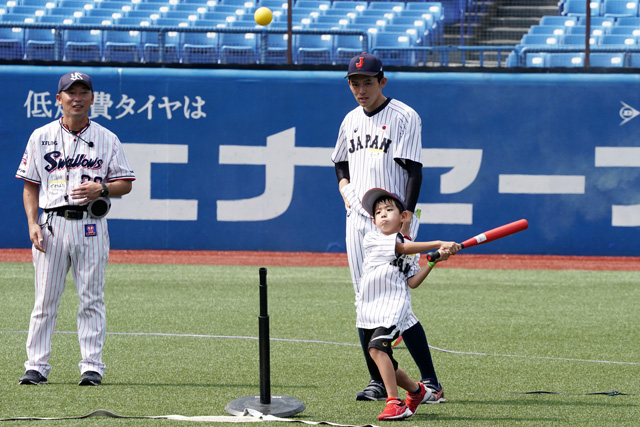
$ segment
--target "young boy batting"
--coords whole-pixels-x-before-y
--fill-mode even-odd
[[[409,417],[415,413],[419,405],[430,391],[421,383],[412,380],[405,371],[399,368],[397,361],[393,358],[392,343],[408,326],[411,310],[411,299],[409,288],[416,288],[423,282],[435,265],[435,262],[430,262],[426,268],[421,269],[414,254],[438,249],[442,255],[437,261],[445,260],[462,248],[458,243],[438,241],[424,242],[413,242],[406,239],[400,232],[404,223],[408,218],[403,202],[395,195],[379,188],[374,188],[365,193],[362,200],[362,206],[374,219],[376,229],[366,234],[364,240],[365,255],[360,289],[356,297],[357,317],[357,327],[364,330],[366,348],[381,374],[388,395],[384,411],[378,416],[378,420],[395,420]],[[398,386],[408,391],[406,401],[399,399]]]

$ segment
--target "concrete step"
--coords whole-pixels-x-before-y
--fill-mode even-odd
[[[539,25],[541,17],[502,17],[500,18],[492,18],[489,22],[489,27],[501,27],[528,28],[534,25]]]
[[[501,17],[539,17],[545,15],[558,15],[558,9],[557,5],[555,6],[503,6],[499,7],[496,11],[496,16]]]

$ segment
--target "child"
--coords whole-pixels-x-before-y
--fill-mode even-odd
[[[437,261],[445,260],[462,248],[458,243],[438,241],[426,242],[415,242],[407,241],[400,231],[408,217],[403,202],[396,196],[382,189],[374,188],[365,193],[362,200],[362,206],[373,218],[377,229],[366,234],[364,241],[365,256],[360,289],[356,298],[357,314],[357,327],[364,329],[366,348],[379,369],[388,395],[384,411],[378,416],[378,420],[393,420],[406,418],[414,414],[417,408],[429,391],[423,384],[413,381],[406,372],[398,368],[398,362],[393,358],[391,344],[406,328],[411,308],[411,299],[409,289],[418,287],[434,267],[435,262],[430,262],[426,268],[421,269],[417,261],[416,253],[439,249],[441,256]],[[407,391],[406,403],[398,398],[398,385]]]

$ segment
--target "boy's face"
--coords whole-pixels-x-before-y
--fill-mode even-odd
[[[376,204],[374,212],[374,224],[380,229],[383,234],[388,235],[399,232],[406,217],[406,212],[401,212],[393,201],[389,200],[381,201]]]

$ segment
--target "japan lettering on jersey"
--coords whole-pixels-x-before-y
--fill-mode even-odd
[[[372,188],[383,188],[404,199],[407,181],[407,171],[396,162],[406,159],[421,163],[422,142],[421,133],[421,118],[412,108],[397,100],[389,98],[377,111],[369,114],[360,106],[351,111],[342,122],[332,158],[333,163],[348,161],[351,181],[356,187],[355,192],[356,197],[361,199],[365,192]]]

